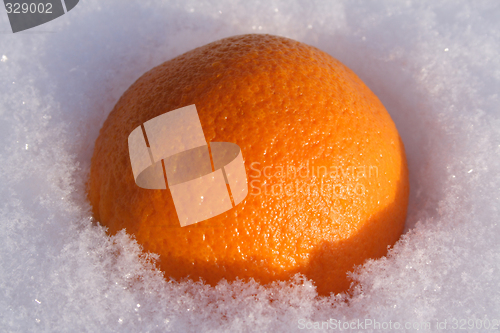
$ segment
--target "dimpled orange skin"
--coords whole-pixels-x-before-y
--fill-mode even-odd
[[[103,125],[96,143],[91,165],[88,195],[96,219],[113,234],[124,228],[135,237],[144,250],[160,254],[159,266],[167,278],[202,280],[214,286],[221,280],[254,279],[264,284],[289,278],[298,272],[313,280],[320,295],[347,291],[351,283],[346,273],[369,258],[382,257],[399,238],[404,228],[409,194],[409,182],[404,147],[393,121],[379,100],[354,73],[337,60],[316,48],[285,38],[270,35],[252,34],[226,38],[195,49],[157,66],[138,79],[121,97]],[[128,135],[138,126],[159,115],[195,103],[207,141],[234,142],[241,148],[249,182],[249,194],[240,204],[227,212],[191,226],[180,227],[170,191],[142,189],[135,184],[128,152]]]

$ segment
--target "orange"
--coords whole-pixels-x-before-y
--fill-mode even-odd
[[[160,257],[158,264],[168,278],[179,280],[190,278],[214,285],[221,280],[253,279],[265,284],[301,273],[313,280],[320,295],[348,290],[351,282],[346,273],[369,258],[381,257],[399,238],[404,228],[409,194],[409,180],[404,147],[394,124],[381,102],[353,72],[337,60],[318,49],[290,39],[270,35],[252,34],[226,38],[192,50],[154,68],[138,79],[121,97],[103,125],[96,143],[91,165],[88,196],[96,219],[113,234],[124,228],[148,251],[158,253]],[[156,116],[195,103],[207,141],[233,142],[241,148],[249,183],[249,194],[239,205],[222,214],[190,226],[180,226],[169,190],[149,190],[138,187],[134,182],[126,139],[133,129]]]

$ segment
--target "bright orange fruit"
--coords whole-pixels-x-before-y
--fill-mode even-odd
[[[352,71],[337,60],[316,48],[282,37],[254,34],[226,38],[195,49],[152,69],[137,80],[121,97],[103,125],[96,143],[92,160],[88,194],[96,219],[113,234],[124,227],[145,249],[160,254],[159,265],[167,277],[201,279],[213,285],[222,279],[254,279],[263,283],[287,279],[299,271],[315,281],[320,295],[348,290],[350,282],[345,273],[367,260],[385,255],[388,247],[395,243],[403,232],[409,193],[409,182],[404,147],[393,121],[379,100]],[[207,141],[233,142],[241,147],[249,182],[249,193],[245,200],[227,212],[191,226],[180,226],[169,190],[146,190],[135,185],[129,157],[127,138],[133,129],[156,116],[192,104],[196,105]]]

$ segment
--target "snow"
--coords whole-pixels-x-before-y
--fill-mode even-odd
[[[278,332],[308,331],[327,322],[329,330],[365,320],[378,321],[381,331],[392,331],[382,325],[408,324],[406,331],[423,331],[427,322],[431,331],[442,331],[444,320],[450,332],[454,325],[474,331],[487,330],[481,324],[497,329],[500,322],[500,228],[499,224],[500,152],[500,20],[500,7],[495,0],[471,3],[467,1],[294,1],[151,1],[85,0],[58,20],[12,35],[6,13],[0,13],[0,328],[14,332],[42,331],[55,332],[271,331]],[[406,147],[411,177],[411,191],[406,233],[385,258],[370,261],[353,273],[359,284],[352,294],[318,298],[312,283],[299,276],[295,280],[265,288],[256,283],[221,283],[215,288],[192,282],[167,282],[152,267],[156,255],[143,253],[137,243],[123,232],[111,238],[91,220],[90,207],[84,196],[92,149],[100,127],[121,94],[145,71],[179,54],[221,38],[244,33],[268,33],[292,38],[323,49],[355,71],[383,102],[395,122]],[[373,324],[354,331],[379,331]]]

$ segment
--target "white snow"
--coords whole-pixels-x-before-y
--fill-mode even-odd
[[[411,323],[407,331],[417,331],[421,323],[430,322],[432,331],[440,331],[445,320],[449,332],[454,325],[481,332],[480,321],[492,329],[500,323],[500,175],[500,6],[497,1],[318,1],[156,1],[82,0],[71,12],[44,25],[12,35],[4,9],[0,9],[0,329],[13,332],[62,332],[265,331],[282,332],[303,331],[327,321],[333,331],[335,320],[346,321],[357,331],[371,331],[374,326],[360,328],[350,324],[367,319],[382,325]],[[100,126],[122,93],[145,71],[183,52],[221,38],[242,33],[267,33],[285,36],[313,45],[333,55],[357,73],[383,102],[396,123],[406,147],[411,175],[411,194],[406,233],[386,258],[365,263],[354,275],[360,283],[353,294],[318,299],[311,282],[298,277],[293,283],[281,283],[267,289],[255,283],[222,283],[214,288],[191,282],[166,282],[150,265],[155,256],[143,254],[135,241],[123,233],[111,238],[91,222],[90,208],[84,194],[90,159]]]

